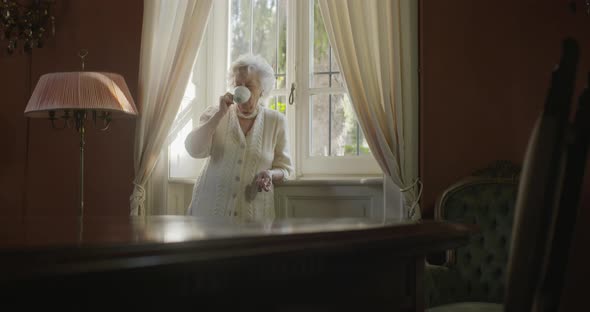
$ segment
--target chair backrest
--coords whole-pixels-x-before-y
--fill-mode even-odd
[[[554,223],[559,205],[564,177],[566,149],[565,138],[578,58],[578,46],[574,40],[566,39],[563,45],[563,52],[559,67],[553,72],[551,84],[543,112],[536,123],[529,141],[521,175],[516,205],[505,299],[504,303],[505,311],[533,311],[534,302],[538,296],[544,270],[549,257]]]
[[[507,161],[499,161],[482,170],[478,171],[448,188],[441,196],[435,208],[436,218],[467,224],[476,224],[479,229],[479,233],[471,237],[470,243],[456,250],[447,250],[447,265],[461,277],[461,282],[453,283],[455,298],[464,301],[502,302],[505,288],[505,279],[509,248],[520,167]]]
[[[557,311],[560,306],[560,300],[565,278],[570,246],[575,228],[577,215],[587,159],[588,146],[590,142],[590,90],[586,88],[580,98],[573,126],[568,134],[567,152],[562,191],[560,196],[559,205],[549,232],[551,234],[550,245],[545,260],[540,283],[533,305],[533,311]],[[587,82],[590,83],[590,75]]]

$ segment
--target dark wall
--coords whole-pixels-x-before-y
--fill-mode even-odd
[[[29,97],[28,89],[30,57],[25,55],[17,55],[9,57],[0,56],[0,101],[2,109],[0,109],[0,140],[2,144],[0,151],[0,215],[19,215],[22,209],[24,178],[26,135],[26,124],[23,115],[25,104]],[[0,41],[0,43],[5,45],[6,41]],[[4,45],[0,48],[5,49]]]
[[[580,61],[577,83],[576,98],[586,83],[586,74],[590,67],[590,57],[585,57],[590,51],[590,18],[583,13],[580,0],[578,13],[572,13],[566,1],[520,1],[502,0],[489,3],[466,0],[437,1],[423,0],[421,4],[421,125],[420,166],[424,184],[423,211],[426,216],[431,216],[436,199],[443,190],[454,182],[497,159],[505,159],[521,163],[532,127],[544,103],[552,69],[559,61],[562,39],[569,35],[580,41],[582,57]]]
[[[464,0],[421,0],[421,126],[420,165],[424,186],[422,205],[425,217],[431,217],[437,197],[451,184],[495,160],[508,159],[521,164],[533,125],[544,103],[552,69],[559,61],[562,40],[568,36],[578,39],[581,48],[575,94],[576,100],[587,82],[587,75],[590,70],[590,18],[584,13],[583,0],[576,0],[577,12],[573,13],[569,6],[570,0],[518,0],[500,0],[491,2]],[[583,189],[583,201],[579,208],[574,240],[570,255],[562,311],[576,311],[575,307],[588,305],[584,298],[589,276],[587,242],[590,236],[590,168]]]
[[[421,63],[420,152],[421,158],[420,169],[424,185],[422,204],[423,214],[427,217],[432,215],[435,198],[447,187],[461,178],[497,159],[519,160],[513,140],[515,132],[528,132],[530,123],[513,124],[512,119],[512,107],[517,104],[513,92],[516,73],[513,67],[518,64],[516,31],[517,15],[510,0],[496,1],[491,5],[480,1],[462,0],[441,1],[423,0],[421,4]],[[527,107],[527,113],[535,114],[536,107]]]
[[[80,71],[80,60],[77,54],[80,49],[87,49],[86,71],[114,71],[124,76],[134,98],[137,99],[137,91],[143,4],[142,0],[119,1],[115,0],[58,0],[55,5],[56,33],[55,38],[50,38],[42,49],[36,49],[29,55],[20,52],[12,56],[0,53],[0,84],[2,108],[0,112],[0,139],[3,143],[3,151],[0,156],[0,215],[75,215],[77,211],[77,200],[79,167],[79,136],[73,129],[53,130],[47,120],[24,118],[23,113],[32,89],[41,75],[49,72]],[[131,120],[115,120],[108,131],[100,132],[91,126],[87,128],[85,162],[85,215],[128,215],[133,176],[133,154],[135,122]]]

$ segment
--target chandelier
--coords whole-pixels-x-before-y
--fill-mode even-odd
[[[0,0],[0,41],[7,41],[6,50],[8,54],[12,54],[18,49],[22,49],[26,52],[30,52],[34,48],[42,48],[49,28],[53,37],[55,34],[55,19],[50,10],[52,5],[54,4],[54,0],[36,0],[30,1],[4,0]]]

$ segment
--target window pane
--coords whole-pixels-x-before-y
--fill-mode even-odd
[[[278,67],[274,69],[276,69],[277,74],[286,75],[286,67],[287,45],[287,0],[278,0],[278,37],[278,45],[277,43],[278,51],[277,50],[278,58]]]
[[[341,94],[331,95],[331,114],[332,118],[330,123],[331,125],[331,155],[334,156],[357,155],[358,147],[358,140],[357,121],[351,106],[347,95]]]
[[[176,118],[179,118],[178,114],[179,114],[187,109],[193,102],[196,97],[197,91],[197,81],[196,81],[192,70],[190,75],[189,80],[185,89],[184,95],[179,108]]]
[[[328,156],[330,150],[329,146],[330,138],[330,106],[329,108],[330,95],[315,95],[310,98],[311,104],[311,130],[309,139],[310,141],[310,156]]]
[[[251,36],[251,32],[252,0],[231,0],[230,27],[230,62],[233,62],[239,55],[250,52]]]
[[[330,75],[328,74],[314,74],[313,77],[313,87],[317,88],[324,87],[330,87]]]
[[[319,7],[318,1],[314,1],[313,20],[313,36],[310,40],[310,44],[313,48],[312,50],[313,56],[312,73],[326,73],[330,71],[330,49],[329,42]],[[320,82],[316,80],[317,76],[313,74],[313,80],[310,85],[312,87],[320,87]]]
[[[312,81],[309,86],[313,88],[334,87],[344,87],[344,84],[340,76],[340,69],[337,63],[333,50],[330,46],[327,34],[319,8],[318,0],[314,0],[314,4],[313,19],[314,23],[313,28],[313,38],[310,38],[310,43],[313,47]]]
[[[311,97],[311,122],[310,147],[310,156],[347,156],[366,155],[370,154],[367,143],[360,129],[348,95],[344,94],[332,94],[330,95],[315,95]]]
[[[371,153],[369,146],[363,133],[359,125],[360,141],[359,154],[362,155],[370,155]]]
[[[253,42],[252,49],[252,54],[259,54],[268,61],[275,71],[277,70],[277,49],[278,35],[277,12],[277,0],[254,0],[254,7],[252,24],[254,31],[252,38]]]
[[[275,88],[278,89],[284,89],[286,86],[286,76],[284,75],[277,75]]]
[[[269,101],[268,108],[273,109],[271,110],[276,110],[284,114],[286,114],[286,109],[287,105],[286,98],[285,96],[273,96]]]
[[[341,74],[340,71],[339,65],[335,56],[332,48],[330,48],[330,57],[331,72],[333,73],[331,77],[331,86],[336,87],[345,87],[345,84]]]
[[[259,54],[269,62],[277,76],[277,89],[284,89],[286,86],[287,30],[287,0],[231,0],[230,34],[229,61],[232,62],[240,55],[247,53]]]
[[[345,82],[344,84],[343,78],[341,73],[336,73],[331,75],[331,86],[336,87],[345,87]]]
[[[192,178],[196,171],[195,164],[192,158],[188,153],[185,148],[184,142],[187,136],[193,128],[193,124],[190,120],[176,135],[169,147],[169,176],[175,178]]]
[[[336,72],[340,72],[340,68],[333,50],[332,49],[330,54],[331,60],[331,71]]]

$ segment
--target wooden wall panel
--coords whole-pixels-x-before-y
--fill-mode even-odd
[[[2,185],[10,184],[0,190],[2,202],[0,214],[55,215],[75,215],[77,211],[79,140],[77,133],[71,129],[53,130],[47,120],[31,119],[28,134],[25,119],[22,114],[30,93],[25,82],[30,78],[33,87],[42,73],[80,70],[80,61],[77,55],[80,49],[86,49],[90,52],[86,58],[86,71],[110,71],[122,74],[125,78],[133,96],[137,99],[137,90],[143,6],[143,0],[118,1],[114,0],[95,1],[91,0],[58,0],[55,5],[56,27],[56,36],[48,40],[44,48],[34,50],[30,58],[30,75],[25,56],[12,56],[0,55],[0,84],[4,106],[0,118],[13,120],[10,124],[2,123],[7,129],[1,132],[3,142],[9,142],[8,155],[2,155]],[[108,132],[99,132],[91,126],[87,127],[85,197],[86,215],[127,215],[129,211],[129,197],[132,191],[133,169],[133,153],[135,120],[115,120]],[[24,166],[28,158],[28,172],[25,189]],[[26,190],[26,206],[20,200]],[[28,156],[24,152],[28,135]]]
[[[508,0],[496,1],[492,5],[479,1],[463,0],[441,1],[423,0],[421,4],[420,27],[421,62],[420,153],[421,157],[420,170],[424,185],[422,204],[423,214],[427,217],[432,216],[434,201],[441,191],[461,178],[497,159],[514,159],[511,138],[514,131],[510,119],[511,107],[514,101],[511,94],[513,74],[509,67],[518,61],[515,55],[515,45],[514,26],[516,22],[513,1]]]
[[[0,140],[2,147],[0,151],[0,216],[17,216],[22,213],[23,201],[25,159],[26,139],[26,131],[27,127],[23,113],[28,94],[30,63],[30,56],[22,54],[10,56],[4,53],[6,46],[6,41],[0,41],[0,78]]]

